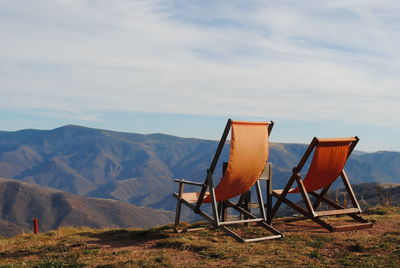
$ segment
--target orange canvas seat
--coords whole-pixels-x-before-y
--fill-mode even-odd
[[[302,214],[307,218],[311,219],[331,231],[348,230],[373,227],[371,223],[360,216],[361,210],[345,172],[344,167],[349,156],[355,147],[358,141],[358,137],[351,137],[347,138],[340,138],[326,139],[314,138],[297,166],[293,169],[293,173],[284,189],[280,190],[273,190],[272,195],[278,199],[272,211],[272,218],[274,217],[281,204],[284,203]],[[353,208],[346,208],[326,197],[327,192],[331,186],[340,176],[353,206]],[[339,215],[343,215],[344,213],[361,223],[353,225],[335,227],[320,218],[326,216]],[[286,194],[295,194],[300,193],[305,205],[305,209],[286,198]],[[313,151],[314,154],[312,160],[304,179],[299,174]],[[330,206],[335,210],[321,211],[317,210],[321,202]],[[308,195],[312,196],[316,199],[313,205]],[[293,189],[291,188],[296,181],[297,187]],[[322,190],[317,193],[318,190]]]
[[[179,185],[179,192],[172,194],[177,200],[175,227],[177,232],[180,219],[181,204],[185,204],[195,212],[202,216],[209,221],[216,227],[220,227],[239,241],[244,242],[256,241],[282,237],[281,233],[270,226],[266,222],[266,217],[264,206],[260,206],[260,218],[242,208],[240,203],[235,203],[229,200],[244,195],[254,186],[259,194],[259,203],[263,204],[260,187],[258,180],[263,171],[268,159],[269,134],[273,126],[273,122],[248,122],[227,120],[228,121],[205,179],[204,183],[199,183],[182,180],[175,180]],[[256,222],[274,234],[273,235],[259,238],[247,239],[242,238],[226,226],[230,224]],[[222,150],[229,132],[231,132],[231,137],[229,159],[226,169],[218,185],[214,188],[213,174]],[[220,205],[236,209],[248,219],[231,222],[224,221],[221,213],[218,207]],[[201,192],[185,193],[183,188],[184,184],[201,186]],[[203,204],[211,204],[212,210],[212,217],[200,209]]]

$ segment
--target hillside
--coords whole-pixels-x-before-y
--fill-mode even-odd
[[[198,179],[202,176],[215,142],[193,139],[184,139],[160,134],[144,135],[124,133],[93,129],[76,126],[66,126],[49,131],[27,130],[12,132],[0,132],[0,177],[12,178],[87,196],[118,199],[139,205],[158,207],[164,203],[164,199],[176,188],[170,178],[188,176]]]
[[[359,200],[361,206],[366,209],[370,207],[373,207],[381,205],[385,205],[392,206],[390,205],[400,206],[400,184],[393,184],[385,183],[381,184],[373,183],[366,183],[364,184],[354,185],[353,189],[357,196],[358,196]],[[343,199],[341,193],[344,192],[344,189],[338,189],[339,195],[339,200],[343,203]]]
[[[140,206],[149,206],[155,208],[174,209],[174,201],[170,193],[177,190],[177,186],[172,182],[172,178],[184,178],[197,181],[202,181],[217,145],[217,141],[183,138],[160,134],[145,135],[87,128],[78,126],[66,126],[50,130],[24,130],[13,132],[0,132],[0,176],[38,184],[68,192],[93,197],[116,199]],[[371,182],[400,183],[400,152],[378,152],[376,153],[355,153],[351,157],[346,168],[353,184]],[[273,182],[275,188],[281,187],[287,180],[293,167],[299,160],[307,145],[272,143],[270,147],[270,161],[273,165]],[[224,150],[221,158],[226,161],[228,156],[228,151]],[[221,172],[221,167],[217,166],[216,179]]]
[[[148,227],[168,223],[172,221],[172,213],[165,211],[148,208],[139,207],[118,201],[85,197],[31,184],[10,179],[4,179],[0,178],[0,235],[11,236],[24,231],[32,231],[32,218],[37,217],[40,221],[40,230],[45,231],[58,228],[62,226],[86,226],[96,228],[115,227]]]
[[[335,267],[400,267],[400,208],[385,208],[381,207],[369,210],[366,217],[375,223],[373,228],[356,231],[331,233],[322,228],[317,227],[310,221],[275,224],[278,229],[285,231],[283,239],[246,244],[239,243],[219,230],[215,229],[175,234],[170,225],[144,229],[114,229],[96,230],[88,228],[65,228],[37,235],[22,235],[14,238],[0,239],[0,266],[12,267],[16,266],[55,267],[80,267],[84,266],[95,267],[246,267]],[[248,234],[260,232],[256,227],[252,226],[246,229]],[[347,217],[339,217],[330,219],[337,222],[345,222]]]
[[[400,184],[380,183],[364,183],[353,185],[352,187],[357,198],[359,204],[362,210],[364,211],[377,206],[400,206]],[[338,189],[329,190],[326,197],[337,202],[345,207],[352,207],[351,202],[346,190],[343,188],[336,188]],[[298,213],[288,206],[282,205],[278,211],[277,216],[288,216]],[[319,208],[321,210],[328,210],[332,208],[322,203]],[[305,208],[303,201],[298,201],[297,204]],[[315,200],[312,196],[310,200]]]

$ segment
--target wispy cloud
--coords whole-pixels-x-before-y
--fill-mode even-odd
[[[9,109],[43,108],[63,112],[73,112],[110,109],[132,111],[180,113],[185,114],[263,116],[270,118],[320,120],[342,120],[347,122],[392,124],[392,118],[400,117],[400,93],[398,89],[400,65],[400,3],[396,1],[261,1],[77,1],[48,0],[30,1],[6,1],[0,2],[0,75],[1,107]]]

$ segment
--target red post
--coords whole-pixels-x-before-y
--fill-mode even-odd
[[[38,234],[39,233],[38,218],[33,218],[33,224],[34,234]]]

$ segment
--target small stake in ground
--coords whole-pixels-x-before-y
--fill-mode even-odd
[[[33,218],[33,228],[34,234],[38,234],[39,233],[38,218]]]

